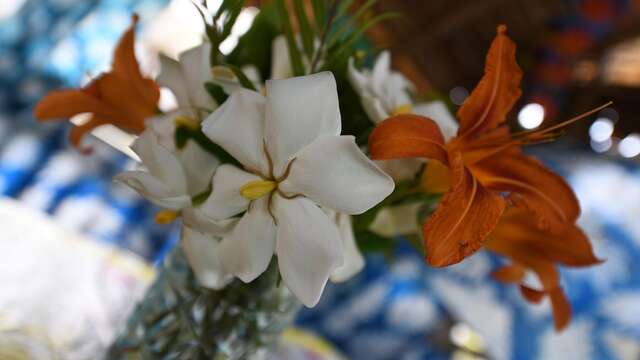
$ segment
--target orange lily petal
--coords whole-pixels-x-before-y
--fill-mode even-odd
[[[567,326],[571,318],[571,306],[561,288],[559,282],[559,275],[555,263],[571,266],[584,266],[596,264],[600,262],[595,256],[587,239],[583,232],[573,223],[566,224],[561,231],[554,233],[540,229],[537,225],[535,219],[530,216],[530,212],[522,208],[512,207],[507,210],[484,246],[489,250],[510,258],[516,263],[534,271],[543,285],[543,290],[535,290],[521,285],[521,293],[529,302],[539,302],[544,296],[549,295],[552,304],[555,327],[558,331]],[[506,271],[499,269],[495,272],[502,272],[501,280],[515,280],[515,276],[508,279]]]
[[[450,188],[451,182],[451,176],[449,168],[444,164],[439,161],[434,160],[427,163],[426,167],[421,176],[421,181],[420,183],[423,190],[428,193],[444,193]]]
[[[482,79],[464,103],[457,113],[460,124],[458,135],[463,136],[473,136],[496,127],[505,121],[507,115],[521,94],[520,83],[522,76],[522,72],[515,59],[516,45],[506,34],[506,26],[500,25],[497,30],[497,34],[487,54],[485,66],[485,73]]]
[[[410,114],[405,114],[388,118],[377,126],[369,137],[369,148],[372,158],[376,160],[383,160],[421,157],[439,160],[443,163],[447,164],[447,155],[444,146],[444,138],[437,124],[432,120],[421,116]]]
[[[511,264],[513,265],[509,265],[503,266],[493,271],[491,275],[496,279],[504,283],[518,283],[522,281],[525,275],[525,269],[521,266]]]
[[[34,109],[33,113],[36,118],[42,121],[47,120],[58,120],[71,117],[77,114],[91,112],[96,113],[107,114],[113,112],[103,102],[82,90],[77,90],[59,90],[50,92],[42,99],[38,102]]]
[[[565,295],[562,288],[558,287],[550,292],[550,297],[552,306],[554,322],[556,331],[560,331],[564,329],[570,322],[572,316],[572,312],[571,305]]]
[[[158,86],[152,79],[145,79],[140,71],[139,65],[135,55],[135,27],[139,19],[138,15],[133,15],[131,25],[123,35],[120,40],[115,50],[112,68],[112,73],[122,80],[124,85],[128,86],[138,95],[136,99],[148,107],[155,108],[160,96],[160,91]]]
[[[146,118],[154,115],[155,111],[155,106],[148,106],[135,100],[140,99],[126,80],[124,81],[113,74],[109,73],[102,75],[97,81],[103,101],[118,109],[119,115],[117,119],[113,119],[113,124],[119,127],[137,133],[144,131],[144,122]]]
[[[594,255],[592,247],[586,235],[574,224],[567,224],[558,232],[545,231],[539,228],[527,210],[516,208],[510,208],[505,214],[491,236],[493,242],[506,242],[526,250],[530,257],[540,257],[552,262],[574,267],[594,265],[603,262]]]
[[[542,300],[547,294],[546,292],[530,288],[526,286],[522,285],[521,284],[520,289],[521,293],[525,299],[528,302],[536,304],[542,301]]]
[[[52,92],[45,96],[36,106],[34,110],[34,116],[40,120],[57,120],[70,117],[82,113],[90,113],[94,116],[89,122],[72,130],[70,134],[70,142],[78,147],[82,136],[97,126],[110,123],[126,130],[138,133],[144,131],[144,119],[155,114],[160,93],[158,85],[152,80],[142,77],[134,52],[134,29],[139,17],[134,16],[131,25],[122,37],[116,49],[114,59],[112,71],[102,75],[92,81],[83,89],[62,90]]]
[[[508,153],[502,152],[494,156],[481,161],[472,166],[472,171],[487,188],[498,191],[506,191],[511,192],[511,200],[517,205],[525,207],[533,212],[538,220],[538,226],[555,231],[563,230],[566,224],[574,223],[580,214],[580,207],[577,199],[573,191],[563,178],[546,168],[537,160],[531,157],[512,152]]]
[[[505,202],[503,198],[484,188],[463,165],[461,154],[456,152],[450,155],[449,161],[451,168],[452,185],[450,190],[446,193],[432,216],[423,226],[423,233],[428,264],[439,267],[456,264],[479,249],[483,244],[488,234],[493,230],[505,208]]]

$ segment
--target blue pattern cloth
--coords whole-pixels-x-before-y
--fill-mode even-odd
[[[444,359],[450,357],[449,328],[456,323],[465,323],[482,336],[486,355],[498,359],[626,359],[640,357],[640,255],[640,169],[636,166],[598,159],[588,154],[559,157],[550,153],[543,156],[572,182],[583,205],[582,225],[593,239],[597,255],[608,260],[603,266],[561,272],[566,290],[574,309],[574,320],[570,328],[560,335],[554,334],[548,302],[538,306],[526,305],[515,287],[501,285],[489,278],[489,274],[501,260],[482,252],[459,265],[445,269],[430,269],[409,245],[400,240],[395,260],[390,262],[380,256],[369,256],[364,272],[346,284],[328,286],[319,307],[301,312],[298,323],[323,335],[352,359]],[[67,146],[66,133],[69,125],[35,123],[31,116],[31,106],[48,90],[62,86],[77,86],[86,74],[94,74],[108,65],[111,51],[118,37],[129,23],[129,16],[133,10],[144,16],[158,9],[165,2],[148,0],[27,0],[16,15],[0,21],[0,193],[13,197],[51,214],[65,225],[106,243],[135,252],[150,261],[157,261],[175,243],[176,227],[155,225],[153,218],[156,209],[125,187],[112,185],[110,177],[131,165],[124,156],[96,141],[93,154],[87,158]]]
[[[150,261],[159,260],[169,246],[168,238],[175,238],[175,230],[170,227],[156,225],[153,220],[155,209],[129,189],[114,185],[109,181],[114,175],[130,165],[126,157],[96,140],[93,145],[94,153],[86,158],[69,147],[67,139],[68,124],[59,123],[43,125],[35,122],[31,115],[32,106],[49,90],[61,87],[77,87],[87,74],[95,74],[109,66],[112,51],[119,37],[129,24],[132,12],[140,14],[143,19],[158,10],[166,2],[155,0],[111,0],[107,1],[39,0],[27,0],[15,15],[0,21],[0,193],[20,200],[34,207],[50,213],[64,225],[111,244],[132,250]]]

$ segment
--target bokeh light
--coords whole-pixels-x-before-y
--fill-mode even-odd
[[[599,153],[604,153],[611,149],[613,142],[611,138],[607,138],[606,140],[602,141],[597,141],[591,140],[590,144],[592,149],[596,152]]]
[[[618,151],[623,157],[630,158],[634,157],[640,154],[640,134],[631,134],[621,140],[618,146]]]
[[[528,129],[532,129],[536,128],[540,126],[544,120],[545,115],[545,111],[543,106],[537,103],[529,103],[523,107],[520,111],[518,115],[518,119],[519,123],[523,128]]]
[[[599,118],[595,121],[594,121],[589,130],[589,134],[593,142],[597,142],[599,143],[604,142],[610,139],[613,133],[614,129],[614,123],[610,119],[606,118]]]
[[[452,88],[449,93],[450,100],[456,105],[462,105],[469,95],[469,91],[465,88],[461,86],[457,86],[453,88]]]

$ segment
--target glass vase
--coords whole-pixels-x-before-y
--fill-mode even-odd
[[[111,347],[107,355],[108,359],[259,359],[266,357],[272,347],[276,345],[280,335],[292,322],[301,305],[279,280],[276,260],[272,261],[267,271],[254,281],[248,284],[235,280],[221,290],[210,290],[199,285],[180,247],[176,246],[166,257],[154,282],[131,316],[125,329]]]

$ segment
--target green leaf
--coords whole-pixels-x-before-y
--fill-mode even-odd
[[[204,149],[217,157],[221,164],[228,163],[242,168],[242,165],[232,156],[221,147],[208,139],[200,129],[196,130],[182,125],[177,125],[175,132],[175,144],[178,149],[182,149],[190,139],[199,144]]]
[[[382,21],[397,17],[400,15],[397,13],[392,13],[388,12],[377,16],[369,20],[359,27],[358,30],[348,36],[346,40],[334,51],[332,53],[332,60],[338,58],[350,50],[353,44],[362,37],[367,30],[372,26]]]
[[[360,231],[355,234],[357,245],[361,252],[366,253],[381,253],[388,257],[392,257],[395,251],[396,245],[394,239],[381,236],[369,231]]]
[[[323,27],[326,21],[326,8],[324,0],[312,0],[312,5],[314,16],[316,26],[316,30],[319,34],[323,29]]]
[[[302,0],[293,0],[294,7],[300,28],[300,32],[303,44],[304,50],[308,58],[312,58],[314,51],[314,41],[315,35],[310,25],[309,20],[306,14]]]
[[[212,83],[213,82],[206,82],[204,86],[210,96],[215,100],[218,105],[220,105],[224,103],[228,97],[228,96],[220,85]]]
[[[351,6],[353,2],[353,0],[342,0],[338,8],[336,13],[336,17],[341,17],[346,14],[348,10]]]
[[[342,24],[332,35],[330,41],[328,42],[328,46],[333,46],[337,41],[342,33],[355,24],[361,16],[365,14],[365,12],[371,8],[379,0],[368,0],[365,4],[361,6],[358,10],[353,16],[349,16]]]
[[[297,46],[295,38],[291,24],[289,20],[289,15],[283,0],[276,0],[275,2],[277,6],[282,30],[285,35],[287,41],[288,49],[289,54],[293,70],[295,76],[301,76],[305,74],[304,68],[300,52]]]
[[[208,189],[203,192],[192,197],[192,203],[197,206],[205,202],[207,198],[208,198],[212,191],[212,190],[209,186],[209,189]]]
[[[253,91],[257,91],[257,90],[252,82],[244,73],[240,68],[235,65],[229,64],[224,65],[227,66],[235,75],[242,86]]]

